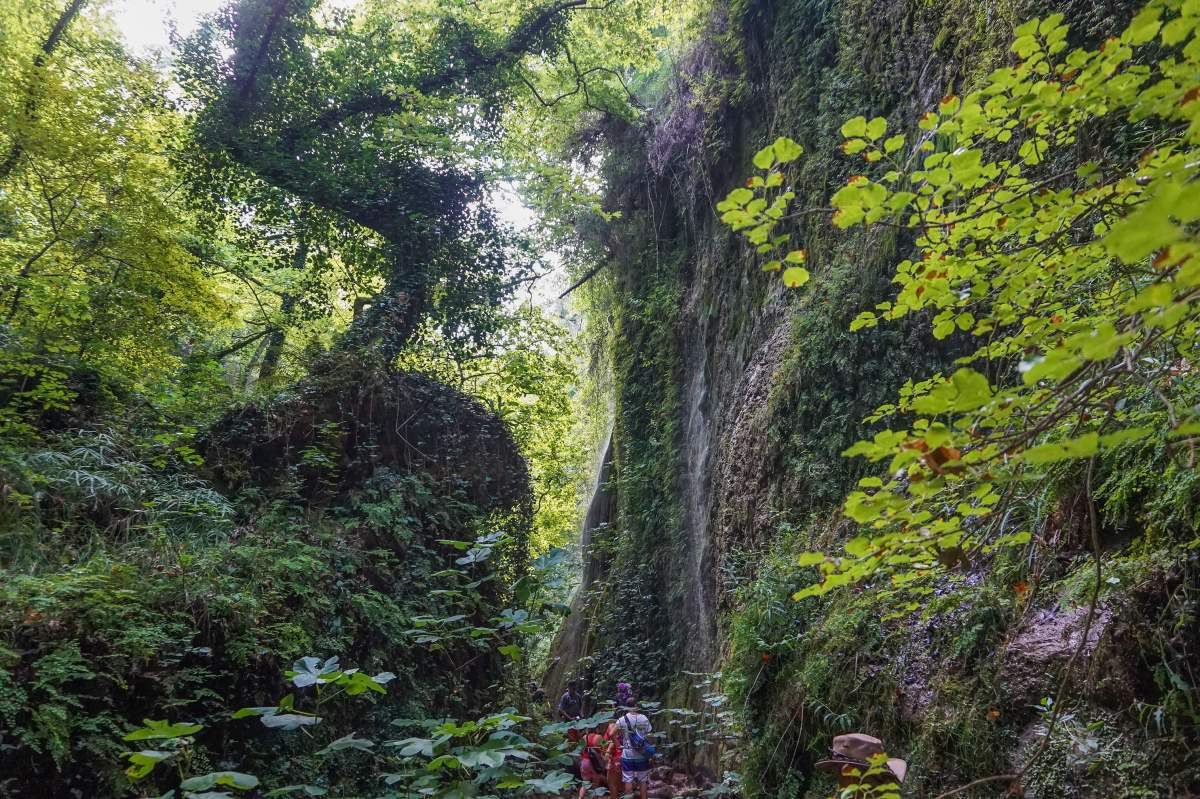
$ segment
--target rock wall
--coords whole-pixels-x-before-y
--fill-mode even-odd
[[[839,454],[867,431],[861,420],[911,376],[937,371],[958,353],[931,340],[922,325],[898,325],[851,335],[849,320],[888,295],[890,270],[910,245],[886,229],[842,236],[817,217],[790,231],[808,247],[813,281],[803,292],[787,292],[732,240],[711,209],[748,171],[752,152],[780,134],[800,140],[807,151],[798,180],[801,207],[821,205],[855,166],[838,153],[840,122],[858,114],[887,116],[893,129],[908,129],[943,93],[959,92],[1003,60],[1014,26],[1053,4],[842,0],[731,1],[718,4],[704,39],[673,68],[668,91],[647,127],[607,123],[607,208],[621,213],[603,232],[605,308],[613,308],[608,352],[614,377],[613,484],[617,493],[611,527],[588,529],[605,554],[585,562],[585,583],[554,646],[553,678],[578,673],[605,696],[620,678],[668,704],[709,713],[740,741],[684,748],[695,762],[739,769],[748,795],[820,795],[826,788],[809,766],[836,733],[853,727],[881,736],[913,763],[913,790],[931,791],[1015,767],[1045,721],[1030,705],[1053,693],[1078,630],[1078,563],[1069,555],[1050,570],[1061,588],[1023,606],[1004,567],[966,578],[974,593],[947,590],[924,621],[899,631],[878,624],[885,611],[848,596],[823,604],[794,604],[794,552],[835,542],[847,529],[836,508],[862,467]],[[1077,727],[1058,728],[1045,773],[1030,774],[1030,796],[1092,796],[1121,787],[1149,791],[1175,790],[1191,776],[1164,785],[1151,758],[1112,743],[1131,733],[1117,714],[1159,694],[1092,695]],[[1096,42],[1129,19],[1133,3],[1063,2],[1076,42]],[[1087,662],[1119,663],[1095,654],[1118,645],[1118,628],[1138,618],[1134,605],[1113,596],[1089,637]],[[1070,751],[1095,745],[1111,759],[1071,761]],[[1148,679],[1126,660],[1119,669],[1127,686]],[[713,691],[729,695],[725,709],[713,708]],[[1142,561],[1150,582],[1167,574]],[[1104,721],[1092,739],[1085,718]],[[1172,577],[1195,585],[1196,574]]]
[[[907,350],[927,363],[926,344],[906,341],[907,332],[850,337],[847,320],[887,289],[882,269],[894,259],[895,243],[889,240],[853,241],[848,245],[810,246],[818,282],[806,297],[790,296],[737,247],[711,210],[744,171],[754,150],[772,135],[791,134],[819,152],[832,150],[843,113],[868,107],[910,120],[962,70],[929,47],[950,11],[895,1],[882,4],[821,2],[735,3],[715,11],[708,38],[675,68],[669,91],[648,130],[612,122],[605,130],[610,152],[605,168],[610,208],[622,214],[604,233],[604,248],[612,261],[607,276],[618,308],[610,336],[617,408],[614,435],[618,484],[644,491],[655,511],[649,514],[637,491],[626,491],[612,532],[650,536],[652,547],[639,551],[638,567],[650,568],[669,634],[664,668],[645,672],[660,691],[676,670],[711,671],[720,663],[719,616],[728,592],[721,576],[733,551],[768,543],[780,518],[828,508],[855,474],[838,456],[859,430],[859,419],[900,384]],[[807,167],[801,181],[819,197],[847,168],[826,156]],[[561,635],[555,652],[566,660],[576,643]],[[873,73],[897,69],[881,86],[872,82]],[[891,20],[860,32],[862,18]],[[877,63],[867,68],[858,59],[868,52]],[[893,23],[908,29],[897,43]],[[796,410],[804,417],[794,426],[787,419]],[[827,230],[803,231],[824,238]],[[914,51],[929,56],[912,62]]]

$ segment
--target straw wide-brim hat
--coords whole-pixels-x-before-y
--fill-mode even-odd
[[[868,758],[885,753],[882,743],[879,739],[860,733],[851,733],[834,737],[831,758],[817,762],[814,766],[816,769],[841,776],[848,769],[864,770],[869,767]],[[907,771],[907,762],[899,758],[887,758],[886,766],[896,779],[897,783],[903,782]]]

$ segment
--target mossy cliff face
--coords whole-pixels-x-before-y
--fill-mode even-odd
[[[607,129],[608,209],[622,214],[604,230],[604,309],[591,323],[607,326],[615,405],[611,525],[591,533],[589,590],[577,598],[553,675],[583,674],[605,695],[619,678],[669,705],[702,707],[695,673],[722,672],[715,684],[729,697],[722,725],[741,739],[725,746],[725,765],[741,772],[748,795],[822,796],[830,787],[810,770],[835,733],[853,728],[878,735],[913,766],[908,786],[916,796],[1015,768],[1042,742],[1045,714],[1033,707],[1052,694],[1082,635],[1081,601],[1089,572],[1079,539],[1078,481],[1067,475],[1047,492],[1063,545],[1033,592],[1020,591],[1031,565],[1019,558],[952,579],[921,614],[891,623],[868,591],[798,604],[789,598],[803,580],[793,556],[804,549],[833,545],[850,530],[836,510],[863,467],[839,454],[869,429],[860,421],[910,377],[933,373],[957,356],[953,344],[935,343],[920,322],[850,334],[850,320],[888,295],[891,269],[912,245],[887,229],[836,235],[817,214],[790,231],[808,248],[813,281],[803,292],[787,292],[734,242],[711,209],[747,172],[752,152],[780,134],[805,145],[796,207],[820,207],[855,167],[838,152],[840,123],[857,114],[888,116],[893,128],[908,128],[945,93],[961,91],[1003,61],[1015,25],[1052,9],[1065,12],[1077,42],[1096,42],[1129,19],[1134,3],[735,1],[718,7],[701,42],[674,69],[671,89],[648,127]],[[1180,742],[1195,741],[1195,713],[1177,709],[1196,697],[1192,682],[1171,683],[1182,667],[1178,652],[1195,652],[1196,563],[1165,562],[1139,525],[1113,523],[1109,554],[1120,581],[1109,586],[1076,674],[1071,708],[1024,783],[1029,796],[1165,796],[1195,783],[1197,766]],[[697,759],[715,769],[720,755],[711,745]]]

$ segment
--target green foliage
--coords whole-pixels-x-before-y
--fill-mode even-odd
[[[534,492],[534,518],[530,534],[531,550],[537,554],[565,543],[574,529],[579,487],[584,479],[583,448],[578,440],[579,410],[574,398],[578,388],[578,348],[566,326],[529,303],[503,315],[498,334],[482,346],[467,350],[446,346],[435,340],[423,346],[412,348],[398,360],[402,368],[422,372],[482,400],[490,411],[503,419],[529,463]]]
[[[535,192],[570,185],[569,204],[590,193],[587,166],[545,167],[584,104],[635,117],[634,70],[656,65],[670,8],[638,0],[598,14],[574,4],[379,2],[326,15],[313,3],[240,2],[207,20],[172,56],[173,73],[126,53],[104,12],[84,3],[61,9],[28,0],[0,14],[0,447],[0,792],[36,785],[48,794],[118,795],[134,780],[182,795],[221,796],[262,786],[267,795],[321,795],[330,790],[358,791],[376,776],[342,764],[380,756],[380,727],[393,715],[477,717],[526,679],[563,598],[561,545],[574,527],[581,460],[574,436],[576,350],[566,328],[533,309],[510,304],[513,289],[530,284],[541,246],[509,229],[491,207],[495,178],[525,171]],[[419,399],[402,416],[445,431],[481,428],[510,455],[503,472],[476,478],[444,466],[486,461],[479,453],[388,446],[396,418],[373,419],[317,395],[331,385],[353,399],[380,385]],[[495,787],[493,740],[509,735],[514,717],[457,741],[456,781]],[[527,457],[536,489],[532,531],[522,509],[491,513],[479,497],[525,483]],[[522,793],[566,784],[542,768],[520,773]],[[431,769],[397,757],[389,765],[437,777],[451,772],[446,759]],[[328,700],[333,696],[380,700],[365,713]],[[547,106],[535,98],[573,85],[577,93]],[[149,719],[125,743],[145,747],[119,756],[133,718]],[[363,666],[360,672],[312,654],[332,651]],[[280,700],[279,661],[294,664]],[[501,757],[504,766],[524,762],[519,745]],[[298,419],[311,436],[278,435]]]
[[[573,743],[562,736],[568,729],[589,730],[614,718],[612,713],[603,713],[577,722],[542,726],[536,742],[522,731],[531,719],[508,707],[475,720],[426,720],[398,718],[391,722],[394,727],[422,730],[421,734],[379,743],[351,732],[332,739],[336,731],[323,736],[329,742],[315,753],[316,760],[299,769],[293,763],[280,777],[287,780],[308,779],[305,783],[287,785],[267,791],[266,796],[286,795],[297,791],[312,797],[328,793],[320,784],[339,757],[358,757],[359,782],[381,797],[470,797],[484,791],[494,796],[528,796],[560,791],[574,781],[561,767],[570,765]],[[123,753],[130,765],[126,772],[135,781],[148,777],[159,763],[174,761],[178,767],[176,776],[159,775],[157,790],[167,787],[167,796],[177,791],[186,799],[201,799],[210,788],[221,787],[248,790],[261,787],[259,776],[235,771],[213,771],[188,776],[205,760],[203,745],[194,736],[203,726],[147,720],[144,726],[124,736],[125,741],[152,739],[162,741],[162,749]],[[317,722],[321,719],[297,708],[298,702],[316,708],[335,697],[354,695],[350,678],[361,674],[355,669],[340,670],[336,656],[325,661],[305,656],[283,675],[299,688],[299,694],[287,694],[276,706],[243,708],[229,715],[222,723],[233,726],[239,719],[258,716],[274,735],[297,735],[298,726],[267,723],[298,711]],[[374,679],[381,687],[391,680],[377,675]]]
[[[595,663],[595,681],[608,686],[627,679],[649,693],[664,694],[670,668],[684,642],[681,629],[665,635],[661,622],[679,600],[680,585],[670,583],[670,567],[682,545],[681,511],[677,499],[662,488],[673,483],[679,465],[679,398],[673,389],[681,358],[671,327],[678,316],[679,288],[668,264],[645,276],[623,303],[620,320],[613,332],[616,406],[624,411],[614,422],[615,434],[628,443],[621,455],[616,492],[619,501],[618,524],[599,535],[598,552],[611,551],[610,570],[622,578],[612,581],[604,597],[599,598],[595,634],[603,649],[611,645],[610,656]]]
[[[804,565],[819,565],[822,580],[797,592],[797,599],[886,573],[905,592],[929,592],[916,584],[940,565],[953,567],[1001,547],[1027,544],[1031,531],[1003,529],[1004,512],[1052,462],[1100,458],[1124,444],[1156,437],[1190,453],[1193,422],[1188,411],[1197,389],[1190,370],[1198,316],[1192,260],[1197,244],[1188,232],[1195,179],[1195,10],[1186,4],[1156,1],[1145,8],[1121,36],[1098,50],[1077,49],[1065,54],[1067,29],[1060,14],[1022,26],[1012,47],[1022,61],[994,72],[982,88],[963,97],[948,96],[922,119],[913,144],[900,134],[884,140],[887,120],[855,118],[843,125],[844,151],[864,157],[875,176],[856,175],[831,198],[835,226],[890,224],[913,230],[920,255],[897,266],[897,298],[859,316],[852,330],[930,309],[935,338],[965,333],[984,341],[952,374],[908,383],[896,403],[881,407],[872,419],[906,418],[909,427],[885,430],[845,452],[887,464],[888,478],[866,477],[847,499],[844,512],[866,531],[846,544],[843,557],[812,556]],[[756,165],[768,171],[723,201],[724,220],[763,252],[783,245],[787,237],[773,235],[794,197],[782,175],[779,142],[756,155]],[[1089,161],[1068,166],[1062,156],[1102,118],[1138,126],[1137,150],[1119,140],[1096,150]],[[784,139],[784,157],[798,155],[798,147]],[[1154,53],[1151,63],[1138,63],[1138,52]]]
[[[403,769],[384,774],[386,785],[397,786],[398,795],[469,796],[481,791],[505,793],[550,790],[549,785],[554,783],[556,792],[571,781],[570,775],[555,770],[544,776],[535,776],[530,766],[541,747],[518,732],[518,724],[530,720],[508,709],[475,720],[430,722],[426,725],[428,737],[411,737],[386,743],[394,749]]]
[[[790,234],[772,235],[777,225],[785,219],[788,205],[796,196],[794,191],[788,190],[761,197],[755,197],[755,188],[765,191],[784,186],[784,173],[780,170],[803,154],[803,147],[790,139],[781,137],[753,156],[753,164],[766,172],[752,177],[747,183],[748,188],[734,189],[717,207],[722,219],[732,230],[740,232],[755,249],[758,254],[771,254],[782,248],[790,238]],[[807,252],[802,249],[791,249],[780,257],[767,260],[762,267],[763,271],[772,272],[781,271],[782,282],[789,288],[797,288],[808,282],[810,276],[808,271],[800,265],[807,261]]]
[[[354,502],[329,514],[309,514],[285,501],[264,504],[238,529],[188,526],[198,521],[194,513],[156,523],[150,532],[131,524],[132,540],[106,543],[104,529],[80,537],[78,521],[65,514],[62,528],[77,545],[51,548],[53,537],[34,507],[7,509],[9,521],[47,538],[41,546],[21,551],[23,570],[6,570],[0,604],[6,655],[0,665],[0,713],[17,746],[7,754],[6,772],[17,774],[44,754],[67,776],[87,769],[91,780],[112,780],[104,769],[89,768],[98,754],[112,756],[111,738],[128,703],[128,685],[137,684],[145,710],[171,709],[201,720],[230,697],[249,697],[262,690],[267,651],[293,658],[313,649],[351,652],[368,663],[390,660],[411,690],[391,701],[411,713],[475,702],[469,684],[499,663],[472,639],[449,639],[435,651],[412,647],[405,632],[417,615],[467,613],[468,626],[481,627],[500,612],[485,572],[468,578],[453,561],[461,555],[435,540],[468,535],[476,522],[469,505],[453,506],[415,480],[380,474]],[[294,670],[302,683],[310,672],[350,696],[380,695],[390,676],[301,661]],[[308,715],[290,710],[262,713],[262,727],[286,729],[309,725]],[[521,643],[528,631],[504,632],[497,626],[493,637]],[[46,569],[38,553],[42,549],[64,568]],[[244,756],[270,760],[270,754],[253,744]],[[160,507],[171,497],[152,494],[147,500]],[[37,681],[18,678],[32,669]],[[453,663],[474,665],[459,673]]]
[[[197,724],[176,723],[172,724],[166,721],[157,721],[147,719],[143,721],[144,726],[123,736],[124,741],[135,741],[157,739],[172,739],[191,735],[203,729],[203,725]]]
[[[180,135],[182,119],[163,101],[168,84],[150,62],[126,55],[103,18],[84,11],[64,20],[67,45],[47,46],[60,9],[41,3],[22,2],[8,5],[0,15],[0,34],[6,43],[0,64],[0,430],[6,436],[34,436],[41,427],[74,416],[77,396],[85,406],[99,404],[94,390],[163,388],[164,381],[188,362],[186,342],[220,333],[242,298],[235,288],[216,280],[190,246],[198,234],[181,201],[167,155]]]
[[[197,742],[193,736],[205,727],[199,724],[172,723],[146,719],[143,727],[124,735],[123,741],[160,740],[165,742],[164,749],[122,753],[130,763],[125,773],[134,781],[148,777],[158,763],[174,759],[178,764],[177,788],[168,788],[168,793],[179,790],[185,799],[203,796],[208,789],[221,786],[244,790],[258,788],[259,778],[253,775],[232,771],[220,771],[186,777],[195,762],[202,761],[196,750]],[[355,696],[369,690],[386,695],[384,686],[395,677],[389,671],[369,678],[355,669],[338,670],[338,657],[328,658],[323,665],[318,658],[306,657],[296,662],[294,670],[283,673],[297,688],[315,688],[311,702],[315,708],[338,695]],[[231,721],[254,716],[261,717],[264,727],[284,732],[319,723],[321,718],[312,713],[297,709],[295,694],[287,694],[276,706],[239,709],[228,717]],[[368,751],[375,745],[371,741],[357,738],[353,732],[334,740],[315,754],[319,757],[350,749]],[[303,789],[309,795],[322,795],[325,790],[312,785],[315,791],[307,790],[308,786],[292,786],[276,789],[282,793]]]

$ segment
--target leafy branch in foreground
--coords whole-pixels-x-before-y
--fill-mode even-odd
[[[829,209],[790,210],[794,196],[784,171],[803,151],[783,137],[754,157],[762,172],[719,204],[723,220],[747,239],[791,287],[805,284],[807,252],[791,248],[779,225],[798,215],[831,211],[836,227],[889,225],[913,235],[918,254],[895,268],[896,295],[853,321],[854,331],[921,312],[929,316],[936,339],[968,334],[978,343],[952,373],[907,382],[895,403],[882,406],[867,421],[899,421],[844,453],[887,465],[885,475],[865,478],[845,502],[845,513],[863,528],[839,556],[809,552],[799,564],[819,568],[820,581],[797,592],[797,599],[884,574],[904,592],[929,593],[926,577],[1002,547],[1027,543],[1033,531],[1007,511],[1032,494],[1052,464],[1098,458],[1119,448],[1156,442],[1188,469],[1195,467],[1200,389],[1195,373],[1200,315],[1200,248],[1196,224],[1200,219],[1200,1],[1154,0],[1135,16],[1123,33],[1094,50],[1068,48],[1062,14],[1031,21],[1015,31],[1016,65],[995,70],[981,88],[963,97],[949,95],[920,120],[918,133],[887,136],[888,120],[856,117],[842,127],[844,153],[863,157],[868,167],[832,196]]]
[[[142,726],[123,736],[125,742],[154,741],[157,748],[125,752],[122,756],[130,763],[125,773],[135,782],[148,777],[158,764],[170,761],[176,765],[179,784],[162,795],[161,799],[173,799],[177,792],[185,799],[217,799],[231,794],[210,789],[224,787],[247,791],[259,786],[258,776],[233,771],[218,771],[188,776],[192,769],[196,742],[193,736],[206,728],[204,724],[145,719]],[[283,674],[298,689],[313,688],[312,711],[297,709],[296,694],[287,694],[276,706],[243,708],[231,713],[231,721],[256,716],[267,729],[287,732],[320,724],[323,718],[314,711],[325,702],[342,694],[349,696],[386,694],[386,685],[396,677],[390,671],[368,676],[355,668],[341,669],[338,656],[322,660],[304,656]],[[325,756],[347,749],[370,751],[375,743],[354,737],[352,732],[331,742],[316,755]],[[286,795],[298,790],[309,796],[324,795],[326,789],[313,785],[293,785],[267,792],[267,796]]]
[[[262,796],[326,796],[323,761],[342,752],[356,752],[369,757],[366,774],[376,776],[381,784],[380,797],[467,797],[484,791],[514,795],[555,794],[572,782],[568,749],[575,746],[564,734],[569,728],[582,732],[614,717],[608,711],[580,721],[543,726],[540,738],[558,745],[534,742],[520,730],[531,719],[507,708],[475,720],[435,719],[394,719],[391,725],[404,729],[420,729],[422,733],[380,744],[351,732],[331,740],[314,753],[316,772],[286,776],[307,781],[267,790]],[[220,789],[250,790],[261,787],[257,775],[227,770],[195,774],[197,764],[210,762],[194,737],[206,728],[205,724],[148,719],[122,738],[128,743],[147,742],[147,749],[122,753],[129,765],[125,773],[136,784],[148,777],[161,762],[173,765],[176,772],[161,799],[229,799],[234,795]],[[387,671],[370,677],[354,668],[342,668],[338,658],[303,657],[283,674],[298,693],[289,693],[273,706],[242,708],[228,715],[230,721],[258,717],[263,726],[280,734],[307,734],[325,720],[318,712],[325,703],[343,695],[371,699],[374,694],[385,694],[394,675]]]

